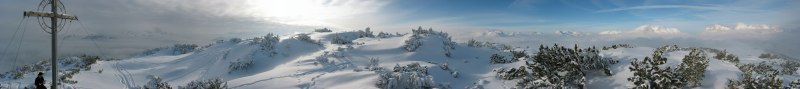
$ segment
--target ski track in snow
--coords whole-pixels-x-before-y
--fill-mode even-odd
[[[132,80],[131,73],[129,72],[120,65],[118,61],[117,63],[113,64],[114,68],[117,73],[118,74],[114,74],[120,79],[120,83],[121,83],[126,86],[124,87],[130,88],[139,85],[136,85],[134,80]]]

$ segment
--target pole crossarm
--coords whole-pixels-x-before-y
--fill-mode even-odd
[[[76,16],[74,16],[66,14],[59,14],[55,15],[54,13],[50,12],[33,11],[24,11],[23,15],[26,16],[44,17],[53,17],[61,19],[76,20],[78,20],[78,17]]]

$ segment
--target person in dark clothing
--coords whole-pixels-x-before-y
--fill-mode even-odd
[[[39,72],[37,78],[35,80],[35,85],[36,89],[47,89],[45,85],[44,86],[45,79],[44,81],[43,74],[45,73]]]

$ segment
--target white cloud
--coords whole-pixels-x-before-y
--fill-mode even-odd
[[[681,34],[682,32],[676,28],[662,26],[656,25],[643,25],[636,28],[636,29],[632,31],[633,33],[646,34]]]
[[[601,36],[611,36],[615,37],[619,36],[630,37],[675,37],[686,36],[687,34],[682,32],[678,29],[676,28],[663,26],[657,25],[641,25],[633,30],[627,31],[619,31],[615,30],[603,31],[596,33]]]
[[[617,35],[623,33],[620,31],[613,30],[611,31],[603,31],[597,34],[600,35]]]
[[[705,35],[751,35],[766,34],[770,34],[779,32],[783,32],[782,31],[778,26],[769,25],[765,24],[754,24],[736,23],[736,25],[726,25],[716,24],[708,26],[706,26],[705,31],[702,33]]]

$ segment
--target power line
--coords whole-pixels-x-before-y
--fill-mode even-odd
[[[100,56],[101,55],[105,55],[102,53],[104,53],[97,43],[97,42],[94,41],[96,40],[90,40],[90,43],[91,41],[97,50],[98,50]],[[86,36],[90,35],[88,32],[88,28],[86,28],[86,27],[82,22],[81,20],[77,20],[77,21],[81,26],[81,28],[83,28],[84,33],[88,35]]]
[[[17,64],[18,57],[21,53],[20,49],[22,48],[22,42],[23,44],[22,40],[24,39],[25,35],[25,34],[27,30],[23,30],[26,28],[24,27],[28,25],[27,21],[29,20],[25,20],[25,24],[24,22],[25,25],[22,27],[23,31],[21,36],[20,37],[16,52],[17,52],[15,57],[14,58],[14,65],[16,68]]]
[[[26,21],[27,24],[27,17],[23,17],[20,21],[20,23],[18,25],[16,30],[12,36],[12,39],[11,37],[10,41],[5,48],[3,54],[3,58],[9,57],[8,56],[8,51],[10,47],[14,42],[15,38],[16,40],[17,33],[19,32],[21,25],[22,27],[23,21]],[[16,68],[17,66],[16,59],[14,59],[13,65],[12,67]],[[19,54],[18,52],[17,54]],[[21,43],[21,40],[20,41]]]

